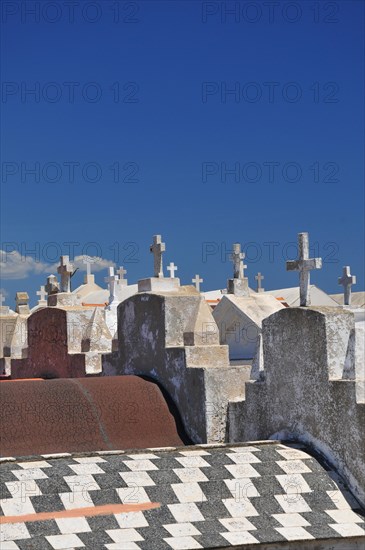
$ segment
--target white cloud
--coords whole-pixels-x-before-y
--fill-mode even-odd
[[[38,261],[33,256],[22,256],[18,251],[6,252],[0,249],[0,277],[3,279],[24,279],[33,274],[38,274],[47,272],[49,268],[48,264]]]
[[[3,279],[24,279],[32,275],[57,273],[57,268],[60,263],[50,264],[38,260],[31,256],[27,256],[21,255],[18,251],[6,252],[0,249],[0,277]],[[109,260],[94,256],[88,256],[88,258],[91,263],[91,272],[95,273],[112,266],[115,267],[115,263]],[[84,255],[79,255],[72,260],[72,264],[81,271],[86,271],[86,265],[83,261],[85,257]]]

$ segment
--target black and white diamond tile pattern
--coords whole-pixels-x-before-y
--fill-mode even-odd
[[[364,516],[355,499],[345,490],[335,472],[327,471],[303,449],[274,442],[232,446],[208,446],[128,452],[96,453],[92,456],[49,455],[29,460],[11,460],[2,462],[0,480],[0,516],[20,516],[19,522],[1,524],[1,550],[53,550],[86,548],[92,550],[100,549],[119,550],[188,550],[198,548],[217,548],[275,542],[336,538],[365,537]],[[52,519],[23,523],[20,515],[68,510],[112,504],[141,504],[150,502],[162,504],[159,508],[110,515]]]

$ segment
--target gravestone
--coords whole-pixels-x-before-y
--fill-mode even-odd
[[[264,278],[264,277],[259,271],[255,277],[256,282],[257,280],[257,290],[256,288],[257,293],[265,292],[263,291],[266,290],[262,287],[261,283]]]
[[[247,296],[249,293],[248,282],[248,278],[244,276],[244,269],[248,267],[244,263],[245,254],[241,250],[241,246],[238,242],[233,245],[233,251],[230,258],[233,263],[233,279],[228,279],[227,284],[227,290],[228,294],[233,294],[237,296]]]
[[[16,310],[15,308],[16,313],[23,315],[27,315],[30,313],[29,304],[29,297],[27,293],[28,292],[17,292],[16,295]]]
[[[268,439],[298,440],[310,445],[328,459],[336,468],[361,502],[365,503],[365,457],[364,452],[365,430],[365,400],[363,395],[364,379],[358,379],[355,366],[355,324],[353,312],[345,309],[331,307],[283,308],[265,319],[262,324],[263,356],[262,377],[247,382],[245,399],[229,404],[230,436],[232,441],[242,441]]]
[[[68,349],[69,337],[67,323],[67,314],[65,310],[54,308],[45,308],[37,311],[28,318],[27,343],[27,350],[25,359],[11,359],[11,376],[13,379],[22,378],[68,378],[85,376],[85,355],[80,353],[78,354],[69,354]]]
[[[118,306],[118,334],[119,350],[117,374],[133,374],[153,379],[166,389],[178,408],[184,424],[185,429],[194,442],[225,442],[227,431],[227,403],[230,398],[235,399],[240,392],[246,378],[244,372],[237,367],[230,367],[228,359],[228,347],[220,345],[218,331],[210,310],[203,296],[191,286],[182,286],[173,291],[141,292],[127,299]]]
[[[204,282],[204,280],[197,274],[196,273],[195,278],[192,279],[192,281],[195,285],[196,290],[199,292],[200,292],[200,283]]]
[[[84,284],[88,284],[91,285],[95,284],[95,277],[91,272],[91,266],[93,262],[92,258],[86,255],[84,255],[83,260],[83,262],[86,266],[86,274],[84,277]]]
[[[55,294],[59,292],[59,283],[56,276],[52,274],[51,275],[47,277],[47,282],[45,286],[45,290],[48,296]]]
[[[180,280],[174,277],[166,278],[164,277],[163,268],[163,254],[166,250],[166,245],[162,241],[161,235],[155,235],[153,238],[153,243],[150,247],[150,252],[153,253],[154,259],[154,277],[143,279],[138,281],[138,292],[147,292],[151,291],[155,292],[176,291],[180,288]],[[174,271],[172,271],[173,275]]]
[[[310,294],[310,270],[319,269],[322,267],[322,258],[309,258],[309,238],[308,233],[298,233],[298,240],[299,256],[298,260],[290,261],[285,262],[287,271],[300,271],[300,306],[306,307],[311,305]]]
[[[41,285],[40,290],[35,293],[39,296],[38,305],[38,306],[42,307],[46,307],[47,305],[47,294],[45,290],[45,286]]]
[[[356,284],[356,276],[351,275],[351,271],[350,266],[344,266],[343,269],[343,276],[338,278],[338,283],[343,286],[344,290],[344,305],[351,305],[351,288],[353,284]]]

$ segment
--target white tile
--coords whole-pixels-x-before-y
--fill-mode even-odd
[[[226,456],[230,458],[234,463],[238,464],[259,463],[262,461],[254,454],[250,452],[243,452],[241,453],[227,453]]]
[[[290,513],[288,514],[273,514],[272,518],[273,517],[284,527],[298,527],[309,526],[310,524],[307,520],[297,513]]]
[[[312,511],[304,499],[301,495],[275,495],[275,498],[286,513],[299,513],[310,512]]]
[[[56,550],[62,550],[66,549],[68,550],[81,547],[84,547],[84,545],[77,535],[73,534],[69,534],[65,535],[61,535],[47,536],[45,537],[52,547]]]
[[[233,499],[223,499],[222,501],[225,506],[232,517],[236,518],[239,517],[247,517],[258,516],[259,514],[251,503],[251,502],[245,499],[237,500]]]
[[[312,457],[300,449],[286,448],[288,449],[280,449],[276,451],[283,457],[283,458],[287,460],[304,459],[309,459]]]
[[[227,518],[219,519],[219,521],[228,531],[233,532],[237,531],[238,532],[253,530],[256,530],[256,527],[245,517],[238,518]]]
[[[187,536],[187,537],[166,538],[162,539],[174,550],[183,550],[198,549],[203,548],[196,540],[191,537]]]
[[[0,499],[0,503],[1,507],[5,516],[15,516],[27,514],[32,514],[36,512],[32,504],[30,499],[26,497],[21,497],[19,498]]]
[[[187,457],[194,456],[203,456],[210,455],[212,454],[202,449],[196,449],[198,450],[194,450],[180,451],[180,454]]]
[[[311,471],[305,463],[300,460],[284,460],[282,461],[278,461],[276,462],[285,473],[290,474],[310,473]]]
[[[240,479],[239,478],[235,479],[231,479],[223,480],[227,486],[233,497],[237,500],[246,498],[246,499],[260,496],[260,495],[253,483],[251,479],[247,478]]]
[[[44,461],[34,461],[30,462],[19,462],[16,464],[24,469],[44,468],[48,468],[52,467],[48,462]]]
[[[338,523],[336,524],[329,524],[329,526],[342,536],[344,537],[357,536],[364,536],[365,534],[365,530],[355,523]]]
[[[207,500],[207,499],[203,492],[198,483],[194,482],[189,483],[173,484],[171,486],[177,497],[181,503],[194,502],[202,502]]]
[[[29,468],[31,469],[21,470],[12,470],[12,474],[13,473],[15,477],[21,481],[30,480],[43,479],[47,479],[48,477],[41,469],[37,468]]]
[[[172,446],[168,447],[157,447],[147,448],[147,450],[154,452],[162,452],[175,451],[176,449],[176,447],[171,447]]]
[[[210,467],[210,465],[205,459],[200,456],[186,456],[184,457],[177,457],[176,460],[185,468],[193,468]]]
[[[307,531],[302,527],[298,526],[296,527],[287,527],[275,528],[276,532],[277,531],[284,537],[289,541],[298,540],[304,540],[313,539],[314,537]]]
[[[105,474],[105,472],[95,463],[85,463],[83,464],[73,465],[69,465],[69,468],[73,470],[78,476],[90,475],[99,474]]]
[[[365,520],[351,510],[345,509],[338,509],[334,510],[327,510],[325,511],[335,522],[344,524],[353,523],[361,523]]]
[[[146,471],[138,471],[132,472],[118,472],[124,481],[128,486],[141,486],[139,487],[148,486],[154,486],[155,484],[151,478]]]
[[[129,458],[133,460],[143,460],[156,459],[160,459],[161,458],[152,453],[142,453],[138,454],[131,454],[125,455]]]
[[[95,480],[92,475],[76,475],[74,476],[64,476],[64,480],[69,486],[72,492],[88,491],[93,490],[100,490],[99,486]]]
[[[251,534],[247,531],[244,531],[240,532],[230,532],[220,533],[220,535],[226,539],[231,545],[248,544],[252,544],[259,543],[259,541]]]
[[[106,544],[105,547],[109,550],[137,550],[141,548],[139,547],[137,543],[130,541],[125,541],[122,543],[118,543]]]
[[[343,494],[343,492],[339,490],[333,490],[331,491],[326,491],[328,496],[329,496],[336,507],[336,508],[341,509],[350,509],[353,507],[357,507],[357,503],[355,502],[353,496],[348,493]]]
[[[136,460],[124,461],[124,464],[132,471],[143,471],[158,470],[158,468],[154,463],[147,459],[148,460],[140,460],[134,459]]]
[[[6,482],[5,485],[12,496],[12,498],[23,498],[33,496],[38,496],[43,495],[35,480],[28,480],[24,481]]]
[[[143,541],[143,538],[135,529],[132,528],[128,529],[119,529],[107,530],[106,532],[111,538],[115,543],[122,543],[130,541],[130,542]]]
[[[177,468],[173,469],[174,473],[179,477],[182,482],[198,482],[209,481],[209,480],[200,468]]]
[[[107,462],[107,461],[99,456],[90,456],[86,457],[74,458],[74,460],[80,464],[95,463],[103,463]]]
[[[312,492],[312,490],[307,483],[304,478],[301,474],[285,474],[281,475],[277,475],[275,476],[287,495],[292,495],[304,493],[308,493]]]
[[[42,457],[46,459],[59,458],[64,458],[73,456],[70,454],[72,453],[63,452],[61,453],[57,453],[45,454],[41,455]]]
[[[55,520],[62,534],[75,534],[79,533],[90,532],[91,529],[85,517],[76,517],[74,518],[60,518]]]
[[[228,450],[236,453],[249,452],[255,452],[260,451],[262,450],[257,447],[251,446],[240,446],[236,447],[233,447],[228,449]]]
[[[104,450],[102,451],[97,451],[97,453],[99,456],[110,455],[124,455],[125,453],[125,451],[121,450]]]
[[[19,550],[19,546],[13,541],[2,541],[1,543],[0,541],[0,546],[1,550]]]
[[[177,504],[167,505],[170,511],[174,517],[177,522],[182,523],[187,522],[191,522],[204,521],[205,519],[199,510],[195,503],[185,503],[183,504]]]
[[[16,540],[27,539],[31,538],[25,523],[11,523],[13,524],[7,523],[9,524],[0,524],[0,548],[2,548],[3,541],[11,541]]]
[[[118,523],[119,527],[124,529],[129,528],[137,528],[148,527],[149,525],[147,521],[144,516],[142,511],[137,512],[131,512],[115,514],[115,518]]]
[[[254,469],[254,467],[249,464],[238,464],[236,465],[225,465],[225,467],[231,474],[235,478],[244,478],[261,477],[259,473]]]
[[[87,491],[82,491],[84,492],[79,492],[61,493],[60,496],[62,502],[66,510],[70,510],[80,508],[89,507],[93,506],[93,502],[90,495]]]
[[[120,499],[123,504],[141,504],[145,503],[150,502],[150,500],[145,490],[141,487],[129,487],[127,488],[116,488],[117,493]]]
[[[166,524],[162,526],[169,532],[172,537],[183,537],[187,536],[200,535],[201,533],[200,532],[193,524],[189,523],[179,523],[175,524]]]

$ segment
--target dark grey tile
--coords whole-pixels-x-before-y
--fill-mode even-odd
[[[45,520],[47,521],[26,522],[26,526],[29,532],[32,537],[42,536],[46,536],[59,535],[60,531],[55,521],[53,520]]]
[[[34,508],[36,513],[41,512],[50,512],[64,510],[64,506],[58,494],[51,494],[49,495],[42,495],[38,496],[30,497],[31,502]]]

